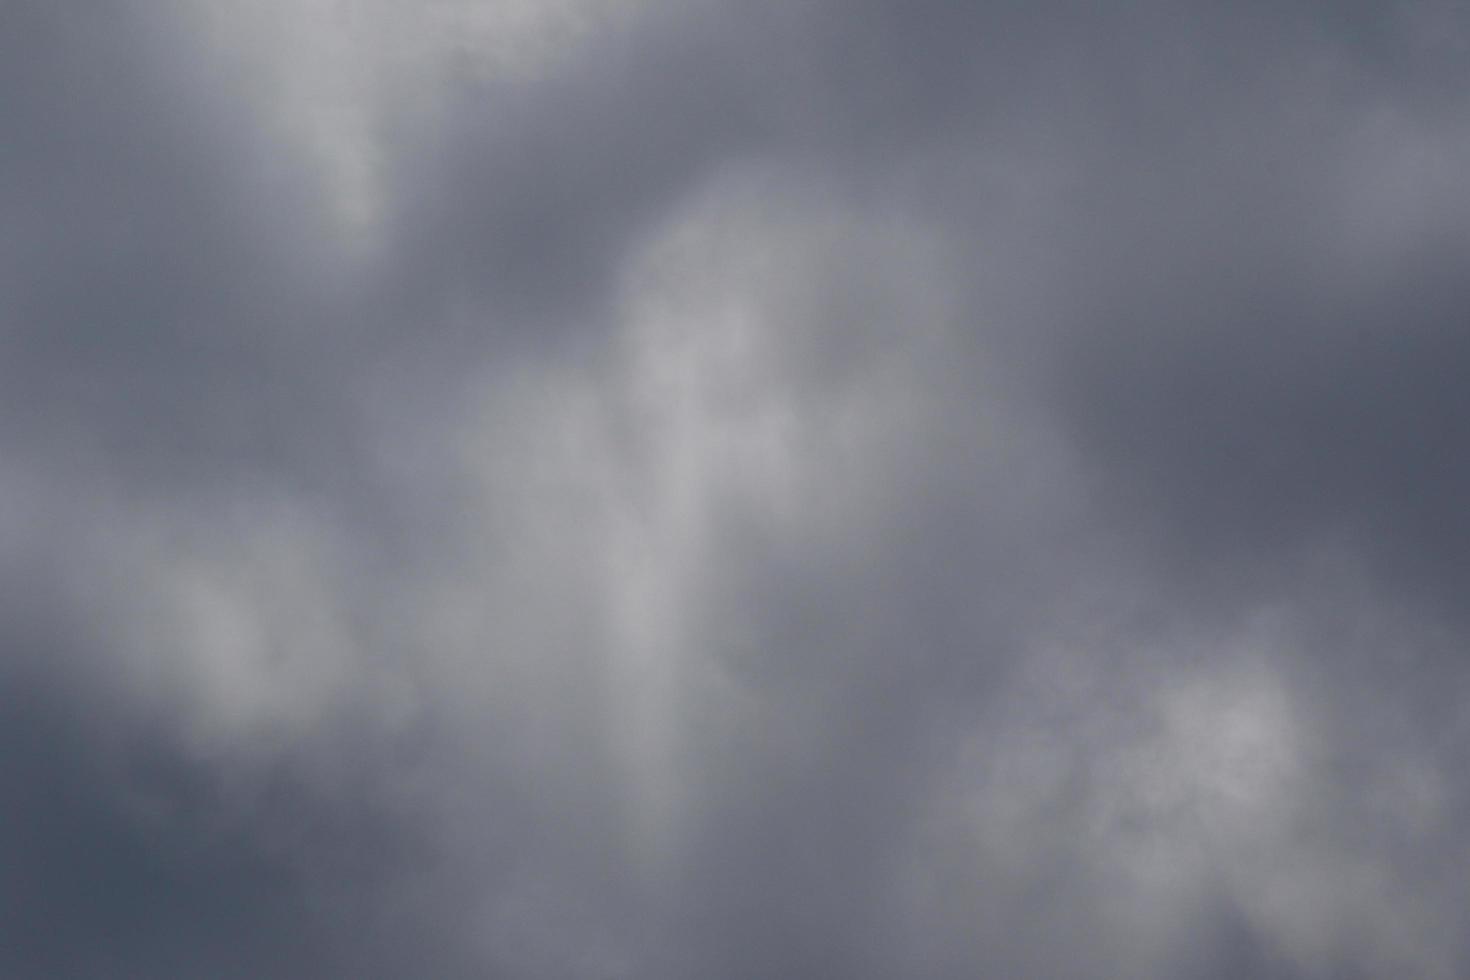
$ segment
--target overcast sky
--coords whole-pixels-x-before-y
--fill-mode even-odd
[[[1458,978],[1470,968],[1470,8],[1453,0],[1067,3],[1048,0],[123,0],[99,5],[10,0],[0,8],[0,967],[5,978],[503,978],[509,980],[1124,978]]]

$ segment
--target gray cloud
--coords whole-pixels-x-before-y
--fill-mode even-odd
[[[367,0],[276,0],[253,7],[124,4],[89,19],[25,1],[7,12],[0,195],[11,218],[0,270],[0,622],[5,782],[0,970],[10,976],[750,977],[1461,976],[1467,965],[1465,702],[1460,364],[1465,360],[1464,15],[1452,4],[1079,7],[1071,4],[779,3],[447,0],[413,15]]]

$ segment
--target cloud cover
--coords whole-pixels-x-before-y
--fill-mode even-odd
[[[1467,14],[1451,3],[1233,5],[662,0],[449,0],[415,7],[352,0],[120,4],[87,15],[21,0],[4,9],[0,381],[0,618],[6,818],[0,825],[0,971],[9,976],[549,977],[1456,977],[1469,968],[1465,641],[1467,345]]]

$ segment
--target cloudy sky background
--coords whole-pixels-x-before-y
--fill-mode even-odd
[[[1470,972],[1470,618],[1470,275],[1470,10],[1457,3],[954,3],[937,0],[124,0],[99,7],[16,0],[0,5],[0,750],[0,972],[9,977],[881,978],[1066,977],[1454,978]]]

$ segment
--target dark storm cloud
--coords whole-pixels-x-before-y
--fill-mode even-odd
[[[1452,176],[1464,158],[1464,135],[1444,107],[1445,88],[1423,92],[1426,72],[1412,72],[1416,55],[1432,62],[1433,48],[1378,38],[1378,46],[1406,75],[1357,67],[1356,44],[1315,44],[1290,63],[1280,51],[1250,72],[1235,57],[1237,85],[1192,68],[1169,80],[1177,94],[1161,107],[1169,123],[1148,136],[1140,154],[1102,157],[1074,191],[1085,224],[1071,243],[1063,317],[1076,342],[1061,360],[1064,411],[1078,428],[1078,441],[1128,486],[1119,495],[1158,521],[1165,550],[1213,561],[1282,553],[1336,539],[1385,569],[1396,587],[1435,592],[1449,600],[1458,589],[1464,537],[1456,501],[1464,476],[1457,460],[1464,412],[1455,377],[1464,363],[1466,225]]]
[[[438,912],[429,919],[409,901],[361,894],[363,884],[390,877],[407,893],[417,870],[432,864],[435,855],[371,793],[325,792],[285,768],[258,775],[242,798],[238,773],[219,771],[180,747],[174,734],[135,719],[118,719],[109,700],[70,694],[34,675],[21,679],[7,675],[7,689],[25,692],[10,702],[3,727],[6,825],[0,842],[7,872],[1,900],[7,922],[0,964],[12,976],[187,976],[205,972],[227,976],[396,976],[425,967],[445,976],[468,976],[477,972],[442,935]]]
[[[140,478],[172,472],[186,458],[198,468],[265,464],[287,453],[323,411],[301,376],[303,359],[315,362],[314,337],[331,293],[302,179],[250,137],[252,127],[208,72],[140,10],[122,6],[91,17],[75,17],[24,2],[7,11],[5,74],[8,136],[4,153],[4,188],[9,236],[5,277],[4,424],[7,443],[41,453],[100,453],[120,464],[132,461]]]
[[[576,321],[597,321],[618,260],[644,225],[722,155],[744,150],[760,132],[762,106],[746,97],[739,50],[721,43],[707,17],[694,11],[670,14],[673,23],[594,47],[585,60],[530,88],[488,86],[471,76],[452,89],[440,125],[419,129],[412,118],[402,123],[414,146],[391,166],[392,249],[386,274],[394,300],[411,302],[436,319],[468,318],[473,334],[577,329]],[[480,320],[488,309],[505,324],[497,329]]]
[[[383,5],[279,0],[254,8],[123,5],[86,18],[33,2],[6,11],[0,188],[9,223],[0,278],[0,564],[6,776],[0,967],[11,976],[1229,976],[1459,976],[1466,965],[1464,629],[1463,402],[1466,237],[1463,12],[1448,3],[1075,6],[922,2],[547,4],[545,15],[465,0],[432,11],[458,26],[447,40]]]

